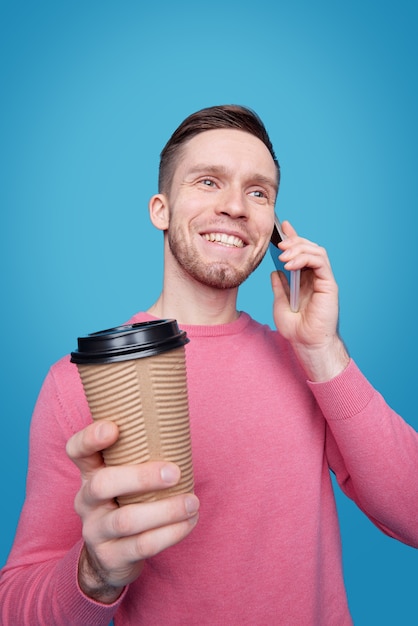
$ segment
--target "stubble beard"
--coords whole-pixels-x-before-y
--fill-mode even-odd
[[[240,286],[260,264],[264,256],[265,252],[257,258],[253,262],[249,261],[242,267],[238,268],[225,262],[208,262],[204,263],[192,246],[185,243],[180,231],[172,226],[168,231],[168,242],[171,253],[183,271],[190,275],[195,280],[209,287],[220,289],[232,289]]]

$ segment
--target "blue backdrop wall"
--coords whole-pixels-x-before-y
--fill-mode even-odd
[[[327,247],[341,291],[341,331],[354,358],[392,406],[417,429],[418,417],[415,399],[417,339],[415,297],[417,186],[416,182],[418,127],[417,117],[418,9],[414,1],[332,0],[267,0],[231,2],[161,1],[14,2],[0,1],[1,166],[0,217],[2,367],[1,380],[2,451],[0,458],[3,503],[0,566],[6,561],[24,497],[29,423],[37,393],[51,363],[75,347],[76,336],[120,323],[155,300],[161,286],[162,238],[149,224],[146,201],[156,190],[159,151],[178,123],[189,113],[204,106],[228,102],[241,103],[256,109],[266,123],[282,166],[282,185],[277,206],[280,217],[291,219],[300,233]],[[337,493],[343,538],[345,576],[352,615],[357,626],[416,623],[417,552],[384,536],[344,497]],[[261,321],[271,323],[270,260],[268,256],[241,291],[240,306]]]

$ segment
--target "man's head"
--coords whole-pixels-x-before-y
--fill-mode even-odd
[[[243,131],[255,136],[264,143],[271,155],[277,169],[277,187],[280,180],[280,168],[270,139],[263,123],[256,113],[250,109],[239,105],[221,105],[202,109],[192,114],[183,121],[170,138],[161,153],[159,173],[159,193],[169,194],[172,180],[177,165],[182,156],[184,147],[189,140],[203,132],[218,129],[233,129]]]
[[[211,288],[222,289],[235,289],[251,274],[261,261],[268,247],[274,223],[274,210],[279,178],[279,167],[266,131],[258,117],[251,110],[235,106],[223,106],[205,109],[190,116],[175,132],[162,153],[160,191],[149,200],[150,216],[155,227],[165,232],[165,276],[171,276],[171,283],[190,279]]]

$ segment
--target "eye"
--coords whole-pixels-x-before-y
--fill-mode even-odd
[[[202,185],[210,187],[216,186],[215,185],[214,181],[208,178],[204,178],[199,181]]]
[[[253,190],[248,194],[254,196],[255,198],[264,199],[268,199],[268,195],[264,190],[256,189],[257,190]]]

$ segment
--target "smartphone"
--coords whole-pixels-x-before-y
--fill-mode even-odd
[[[286,238],[286,235],[283,233],[280,221],[275,213],[274,220],[274,227],[270,244],[270,250],[276,269],[279,269],[278,264],[280,263],[278,260],[278,244]],[[300,272],[300,270],[289,271],[290,293],[290,307],[293,312],[297,312],[299,308]],[[279,268],[283,271],[283,267]]]

